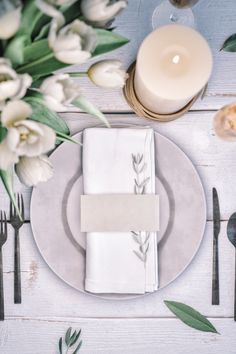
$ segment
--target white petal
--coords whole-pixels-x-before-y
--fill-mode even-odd
[[[32,112],[31,106],[23,101],[17,100],[13,101],[11,101],[7,103],[5,107],[3,108],[1,117],[2,125],[6,127],[11,127],[15,122],[23,120],[31,116]]]
[[[8,39],[14,35],[17,31],[20,25],[21,15],[21,9],[20,7],[16,9],[7,13],[1,17],[0,18],[0,38],[3,39]]]
[[[66,110],[66,106],[63,104],[62,104],[57,100],[53,97],[48,95],[45,95],[44,97],[44,101],[47,107],[52,110],[56,112],[65,112]]]
[[[22,157],[19,162],[16,166],[16,172],[21,182],[28,186],[34,186],[38,184],[40,182],[45,182],[53,176],[53,169],[52,165],[47,156],[39,156],[37,157]]]
[[[67,64],[80,64],[85,63],[89,58],[90,60],[91,54],[88,52],[77,50],[73,50],[75,51],[63,51],[55,53],[55,57],[60,61]]]
[[[43,154],[48,152],[54,148],[55,147],[56,137],[55,131],[46,125],[41,124],[41,127],[43,131],[43,135],[41,139],[42,148],[42,152]]]
[[[8,170],[14,163],[18,162],[19,159],[16,153],[10,150],[7,144],[6,139],[4,139],[0,145],[0,169],[4,170]]]
[[[69,78],[70,78],[69,74],[55,74],[57,75],[53,75],[48,78],[44,80],[40,87],[40,91],[44,94],[50,94],[52,89],[55,86],[53,85],[59,81],[65,80]]]
[[[19,90],[20,88],[20,80],[18,79],[14,80],[9,80],[1,82],[0,83],[0,100],[3,101],[7,99],[7,98],[11,98],[15,96]],[[2,74],[1,72],[0,70],[0,74]]]
[[[127,6],[127,2],[125,1],[118,1],[114,3],[109,5],[110,0],[82,0],[81,7],[82,12],[85,17],[85,18],[91,22],[97,22],[97,23],[106,21],[107,22],[114,18],[119,12]]]
[[[50,5],[47,1],[43,0],[36,0],[36,5],[42,12],[48,16],[56,19],[60,25],[63,25],[65,21],[64,17],[60,11],[56,9],[53,5]]]
[[[18,77],[20,81],[20,86],[18,92],[15,94],[14,99],[19,99],[25,96],[27,89],[31,86],[32,82],[32,78],[31,76],[27,74],[22,74],[24,75],[19,75]]]
[[[10,128],[9,130],[8,128],[8,133],[6,137],[6,143],[8,147],[11,151],[15,152],[18,144],[19,144],[20,139],[20,135],[17,129],[15,128]]]

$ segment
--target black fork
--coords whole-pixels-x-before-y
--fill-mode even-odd
[[[2,247],[5,243],[7,240],[7,224],[6,213],[1,211],[0,214],[0,321],[3,321],[5,317],[4,312],[4,294],[3,275],[3,268],[2,251]]]
[[[20,247],[19,230],[22,226],[24,223],[24,207],[23,196],[19,194],[17,194],[17,203],[18,207],[21,217],[19,216],[15,207],[14,207],[12,203],[10,203],[10,222],[15,231],[15,235],[14,254],[14,303],[16,304],[20,304],[22,300],[21,293],[21,277],[20,256]]]

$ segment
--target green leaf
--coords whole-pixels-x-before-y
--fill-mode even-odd
[[[164,301],[164,302],[171,312],[175,314],[177,318],[178,318],[187,325],[195,329],[200,331],[207,332],[218,333],[216,329],[207,318],[191,307],[182,303],[178,302],[170,301]]]
[[[65,336],[65,342],[67,346],[69,346],[71,333],[72,329],[71,327],[69,328],[68,329]]]
[[[223,50],[227,52],[236,52],[236,34],[231,35],[229,38],[227,38],[222,47],[221,50]]]
[[[31,47],[24,50],[26,51],[25,55],[27,59],[34,55],[39,57],[33,61],[29,61],[29,62],[17,68],[17,73],[27,73],[31,75],[35,80],[43,76],[46,76],[57,70],[70,66],[71,65],[63,63],[54,58],[53,52],[49,49],[47,40],[43,40],[33,43]],[[40,50],[44,50],[47,51],[47,54],[43,56],[40,56]]]
[[[18,207],[13,188],[13,172],[12,170],[6,171],[0,170],[0,177],[7,192],[9,197],[13,204],[21,220],[22,220],[22,218]]]
[[[99,55],[112,51],[128,43],[130,41],[129,40],[113,32],[107,30],[101,29],[96,29],[98,43],[96,48],[94,52],[93,53],[93,57]]]
[[[70,339],[69,343],[69,347],[70,347],[74,344],[72,343],[76,343],[74,341],[76,337],[77,334],[76,329],[71,336]]]
[[[39,32],[35,38],[34,41],[37,41],[48,37],[50,26],[49,22],[48,24],[46,24],[43,26],[41,28]]]
[[[81,332],[81,328],[78,333],[75,331],[75,335],[73,339],[72,337],[71,340],[70,347],[74,345],[78,340],[80,336]]]
[[[24,101],[30,104],[32,108],[33,112],[32,117],[31,115],[31,120],[37,121],[43,124],[47,125],[57,132],[62,134],[69,135],[70,132],[68,127],[64,120],[55,112],[49,109],[44,103],[42,95],[36,92],[35,93],[31,92],[33,93],[29,96],[24,97]]]
[[[0,143],[3,141],[6,136],[7,132],[7,129],[6,128],[1,126],[1,122],[0,125]]]
[[[73,353],[71,354],[77,354],[82,345],[82,341],[80,341],[80,342]]]
[[[36,5],[36,4],[35,0],[26,0],[23,8],[21,20],[21,25],[18,32],[20,34],[28,34],[30,37],[32,33],[36,24],[39,20],[41,18],[46,16],[40,11]],[[48,20],[50,21],[49,17]]]
[[[24,63],[31,63],[39,59],[41,59],[50,54],[52,54],[50,49],[48,46],[48,41],[45,39],[35,42],[24,48]]]
[[[72,138],[71,139],[70,135],[68,135],[61,133],[57,131],[55,131],[57,136],[57,140],[60,142],[71,142],[75,144],[82,145],[82,143],[78,142]]]
[[[73,105],[79,108],[83,111],[89,114],[93,115],[99,119],[108,127],[110,127],[110,125],[104,114],[89,101],[83,96],[79,96],[79,98],[78,98],[72,102]]]
[[[18,35],[13,38],[9,43],[4,53],[4,56],[10,60],[11,60],[13,67],[15,68],[18,66],[23,64],[24,62],[24,50],[25,46],[29,44],[30,40],[28,36],[25,34],[21,34],[23,35]]]
[[[62,354],[62,336],[59,341],[59,350],[60,354]]]

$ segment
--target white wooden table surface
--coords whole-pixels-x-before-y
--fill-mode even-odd
[[[10,232],[8,242],[4,249],[4,276],[6,296],[6,321],[0,324],[0,354],[56,354],[58,340],[68,327],[82,328],[83,346],[80,352],[90,354],[199,354],[236,354],[236,324],[233,320],[234,251],[226,236],[226,225],[230,214],[236,211],[236,143],[226,143],[217,138],[212,128],[212,120],[216,110],[226,103],[236,100],[236,54],[218,52],[226,37],[236,32],[236,0],[202,0],[194,9],[200,31],[207,39],[213,51],[215,64],[213,73],[206,96],[203,101],[198,101],[190,112],[182,118],[171,123],[161,124],[146,121],[136,117],[123,99],[121,92],[100,90],[81,79],[83,90],[107,115],[111,122],[129,122],[141,124],[149,123],[157,130],[177,143],[192,160],[200,174],[206,192],[208,207],[207,225],[201,248],[191,265],[176,281],[166,288],[156,293],[136,300],[119,302],[102,300],[79,293],[65,284],[53,274],[44,261],[36,248],[29,222],[25,224],[21,231],[22,277],[23,304],[13,305],[13,233]],[[129,0],[129,5],[116,22],[118,32],[130,38],[131,43],[108,56],[122,59],[127,67],[134,59],[140,42],[151,29],[151,15],[159,0]],[[222,215],[222,226],[219,240],[220,254],[220,273],[221,305],[215,307],[211,306],[212,224],[211,190],[214,185],[218,189]],[[163,303],[164,299],[176,300],[189,304],[208,316],[221,334],[217,335],[198,332],[185,326],[170,313]],[[63,114],[70,127],[72,132],[97,123],[95,119],[77,112],[68,112]],[[22,192],[27,206],[26,217],[30,221],[29,208],[31,190],[22,187],[16,180],[16,189]],[[8,199],[2,188],[0,194],[0,208],[8,210]]]

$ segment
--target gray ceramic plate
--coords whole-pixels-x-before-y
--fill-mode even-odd
[[[31,205],[31,223],[35,240],[42,255],[49,267],[64,281],[78,290],[84,292],[85,260],[85,252],[86,242],[85,235],[81,233],[79,224],[80,214],[79,204],[80,196],[83,192],[82,169],[82,150],[79,145],[64,143],[50,157],[55,169],[53,178],[46,183],[40,185],[33,190]],[[159,234],[158,252],[159,256],[159,288],[163,288],[179,276],[190,263],[197,251],[203,236],[206,220],[206,205],[204,191],[199,177],[193,165],[186,155],[176,145],[155,131],[156,161],[156,177],[157,193],[160,194],[160,222],[161,228]],[[97,296],[120,299],[136,297],[141,295],[106,295],[102,294]],[[82,141],[82,131],[74,136],[77,141]]]

